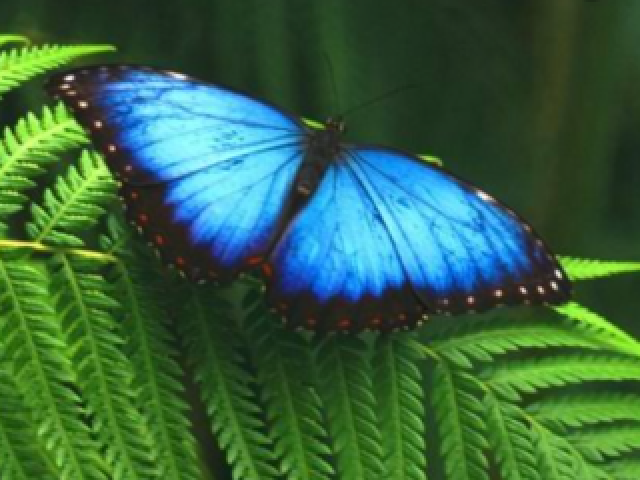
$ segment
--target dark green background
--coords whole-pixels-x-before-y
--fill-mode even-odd
[[[0,33],[24,33],[36,43],[108,43],[119,47],[119,53],[92,61],[130,62],[167,67],[250,92],[307,117],[321,119],[337,110],[324,57],[330,57],[341,106],[353,106],[405,84],[414,87],[349,117],[350,140],[386,144],[417,153],[429,153],[442,157],[448,168],[499,197],[527,217],[558,254],[608,259],[640,260],[640,49],[640,0],[388,0],[275,0],[107,1],[0,0]],[[624,276],[578,286],[576,298],[639,335],[640,277]],[[37,86],[8,97],[0,114],[0,122],[8,123],[24,110],[25,103],[34,108],[45,99]]]

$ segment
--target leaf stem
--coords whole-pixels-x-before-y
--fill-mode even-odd
[[[91,258],[100,261],[110,263],[116,263],[120,260],[113,255],[107,253],[84,249],[72,248],[56,247],[45,245],[39,242],[2,239],[4,240],[0,240],[0,251],[4,249],[18,249],[23,248],[39,252],[43,252],[55,254],[59,253],[64,254],[80,256],[87,258]]]

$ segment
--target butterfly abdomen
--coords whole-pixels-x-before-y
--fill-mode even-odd
[[[341,144],[342,130],[339,126],[328,121],[324,129],[315,129],[310,132],[306,138],[307,148],[307,152],[298,172],[295,181],[295,188],[297,193],[304,197],[310,197],[315,191],[330,164],[342,153],[343,148]]]

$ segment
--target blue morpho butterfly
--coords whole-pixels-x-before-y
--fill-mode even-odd
[[[387,330],[413,327],[431,314],[455,314],[485,310],[498,305],[561,303],[568,299],[571,283],[545,245],[515,213],[484,192],[420,158],[385,147],[343,144],[343,121],[330,118],[322,128],[312,128],[278,108],[229,89],[211,85],[179,73],[135,66],[97,66],[59,74],[48,81],[48,92],[62,99],[74,112],[119,179],[129,218],[134,221],[167,261],[192,278],[230,278],[258,266],[267,278],[267,298],[290,326],[325,331]]]

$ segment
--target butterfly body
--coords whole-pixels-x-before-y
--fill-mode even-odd
[[[342,136],[345,130],[344,123],[340,120],[329,118],[325,123],[323,129],[311,129],[307,135],[306,140],[307,148],[304,160],[296,177],[295,186],[296,191],[304,197],[308,197],[312,195],[326,171],[336,157],[337,159],[343,149],[342,140]]]
[[[64,101],[74,112],[121,181],[127,214],[165,259],[192,278],[234,278],[238,273],[259,268],[266,278],[268,302],[282,313],[288,325],[316,330],[360,331],[368,328],[383,330],[414,327],[430,314],[454,314],[486,310],[498,305],[561,303],[569,297],[570,282],[543,242],[519,216],[483,191],[414,156],[385,147],[343,144],[344,124],[340,118],[329,119],[322,129],[310,128],[282,110],[232,90],[205,83],[180,74],[133,66],[102,66],[64,73],[50,79],[48,90]]]

